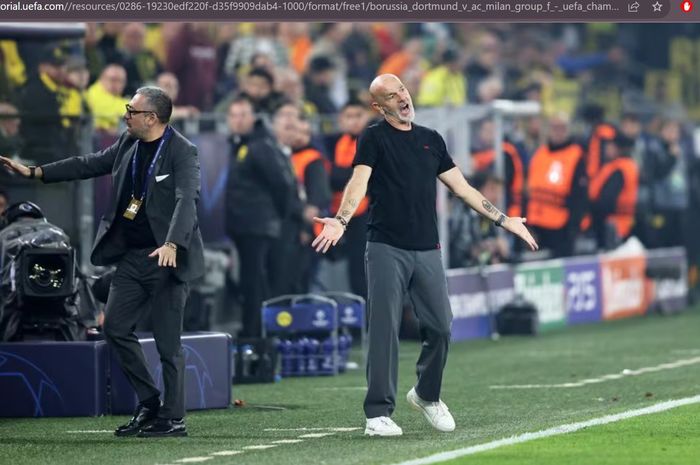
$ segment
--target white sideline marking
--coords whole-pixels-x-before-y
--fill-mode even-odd
[[[303,442],[303,439],[284,439],[280,440],[272,441],[273,444],[292,444],[299,443]]]
[[[362,429],[359,427],[302,427],[298,428],[265,428],[264,431],[275,431],[279,432],[298,431],[325,431],[344,432],[348,432],[357,430]]]
[[[244,446],[243,449],[248,450],[262,450],[276,447],[279,445],[267,444],[265,445],[260,445]]]
[[[222,451],[210,453],[209,455],[214,456],[230,456],[237,455],[243,453],[243,451],[235,450],[225,450],[227,451]]]
[[[66,433],[71,434],[83,434],[102,433],[112,433],[115,431],[111,430],[72,430],[70,431],[66,431]]]
[[[549,388],[571,388],[600,383],[607,381],[620,379],[629,376],[638,376],[643,374],[662,371],[688,366],[700,363],[700,357],[693,357],[695,358],[683,359],[654,366],[641,368],[634,370],[625,369],[618,373],[605,375],[595,378],[584,379],[580,381],[557,384],[533,384],[511,385],[491,385],[489,389],[526,389]]]
[[[336,433],[334,432],[327,432],[325,433],[312,433],[301,435],[300,434],[299,438],[319,438],[333,435]]]
[[[176,463],[194,463],[205,462],[205,461],[213,459],[215,457],[210,457],[204,456],[206,457],[194,457],[186,458],[175,460]]]
[[[394,465],[426,465],[445,461],[502,447],[531,441],[537,439],[575,432],[588,427],[608,424],[631,418],[665,411],[687,405],[700,403],[700,394],[695,396],[662,402],[645,408],[630,410],[617,414],[609,415],[581,422],[566,424],[535,432],[530,432],[477,445],[451,451],[435,454],[427,457],[400,462]]]

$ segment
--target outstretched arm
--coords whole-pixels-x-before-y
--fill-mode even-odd
[[[318,252],[326,253],[331,246],[335,246],[342,236],[348,223],[351,219],[360,202],[366,194],[368,182],[372,172],[372,168],[366,165],[358,165],[354,168],[352,176],[346,186],[338,213],[335,218],[319,218],[315,217],[314,221],[324,225],[323,229],[311,244]]]
[[[111,173],[121,143],[121,139],[102,151],[85,155],[71,157],[38,167],[29,167],[8,158],[0,156],[0,166],[4,166],[8,170],[27,178],[33,177],[47,183],[93,178]],[[32,177],[32,168],[34,168],[34,172]]]
[[[437,177],[458,197],[473,209],[483,216],[495,222],[499,222],[503,228],[518,236],[527,243],[531,250],[537,250],[539,247],[525,226],[526,219],[518,217],[508,217],[487,200],[480,192],[472,187],[466,180],[459,169],[456,167],[442,173]]]

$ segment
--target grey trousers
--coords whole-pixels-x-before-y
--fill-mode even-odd
[[[160,393],[147,367],[143,351],[134,332],[135,327],[150,301],[153,332],[156,345],[162,364],[163,384],[164,388],[163,405],[158,416],[165,418],[181,418],[185,416],[184,397],[184,357],[180,339],[188,285],[176,279],[168,268],[158,267],[158,259],[146,256],[155,249],[130,250],[120,261],[112,281],[105,311],[104,332],[108,343],[115,351],[121,367],[141,402]]]
[[[364,410],[367,418],[391,415],[395,408],[397,391],[399,334],[404,296],[408,292],[419,322],[422,348],[416,367],[417,377],[416,392],[425,401],[439,401],[443,371],[446,362],[449,345],[452,314],[449,303],[446,279],[441,260],[440,250],[417,251],[401,249],[377,242],[368,242],[365,255],[368,290],[367,308],[369,325],[368,336],[369,340],[367,370],[368,389],[364,404]]]

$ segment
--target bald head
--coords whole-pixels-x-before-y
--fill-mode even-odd
[[[387,86],[391,86],[391,84],[395,84],[402,85],[401,81],[396,75],[392,74],[383,74],[378,76],[374,79],[370,85],[369,91],[374,100],[378,99],[380,95],[384,92]]]
[[[415,114],[410,94],[398,77],[392,74],[383,74],[375,78],[372,82],[369,89],[372,99],[372,107],[381,114],[386,120],[390,124],[398,129],[405,130],[410,130]]]

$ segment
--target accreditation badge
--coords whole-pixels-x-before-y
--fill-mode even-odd
[[[134,220],[142,204],[142,200],[139,200],[132,197],[130,201],[128,206],[123,215],[127,219]]]

